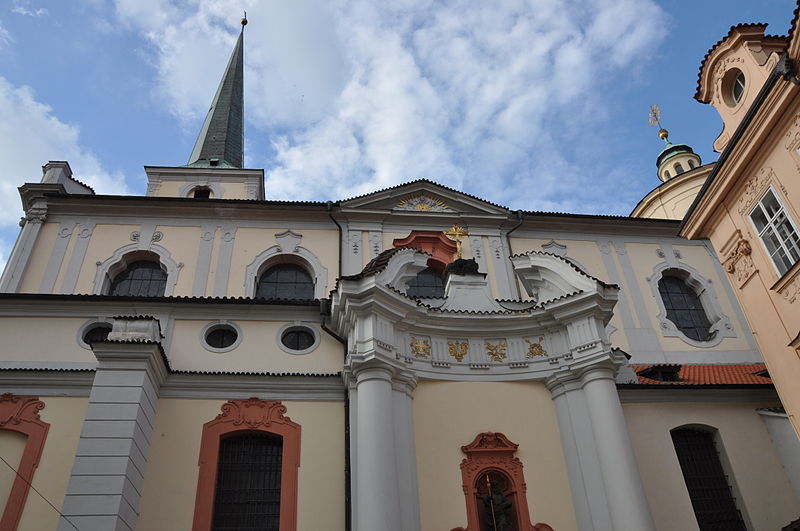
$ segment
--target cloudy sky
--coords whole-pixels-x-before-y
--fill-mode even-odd
[[[657,183],[654,160],[663,145],[646,122],[649,105],[659,103],[672,141],[690,144],[708,162],[716,158],[710,147],[722,125],[714,109],[693,101],[698,66],[706,50],[738,22],[768,22],[770,33],[786,33],[795,3],[791,0],[496,0],[491,2],[471,0],[215,0],[0,0],[0,265],[5,261],[16,237],[21,210],[16,186],[41,178],[41,165],[50,160],[69,160],[77,178],[94,186],[98,193],[144,194],[146,180],[142,165],[184,165],[238,33],[240,13],[246,8],[250,22],[245,32],[246,167],[265,168],[268,199],[340,199],[423,177],[516,209],[625,214]]]

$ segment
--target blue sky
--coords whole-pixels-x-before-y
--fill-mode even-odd
[[[654,160],[663,145],[647,122],[648,106],[658,102],[672,141],[690,144],[706,163],[716,158],[710,147],[722,127],[716,111],[693,100],[698,68],[705,52],[737,22],[767,22],[769,33],[786,33],[795,3],[791,0],[670,0],[500,0],[493,2],[446,0],[398,0],[384,4],[365,0],[182,0],[0,0],[0,265],[6,259],[16,237],[21,209],[16,187],[27,181],[38,181],[46,160],[69,160],[77,178],[93,185],[99,193],[144,194],[146,180],[142,165],[184,165],[237,35],[241,10],[249,11],[245,40],[246,166],[266,169],[269,199],[342,199],[423,176],[515,209],[625,214],[657,183]]]

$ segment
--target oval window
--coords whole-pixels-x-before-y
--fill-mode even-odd
[[[239,333],[233,326],[227,325],[218,325],[207,330],[204,338],[207,346],[219,350],[232,348],[235,345],[239,337]]]
[[[310,330],[303,328],[293,328],[283,332],[281,339],[281,343],[288,349],[295,351],[303,351],[312,347],[316,340],[315,335]]]

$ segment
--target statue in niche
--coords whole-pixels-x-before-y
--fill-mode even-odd
[[[512,527],[510,516],[512,505],[511,501],[503,494],[502,488],[498,479],[492,479],[486,473],[485,480],[487,491],[483,497],[483,502],[486,514],[486,520],[485,522],[487,531],[511,531]]]

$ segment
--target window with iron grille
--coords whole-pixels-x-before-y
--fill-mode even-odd
[[[110,284],[109,295],[128,296],[141,296],[158,297],[164,295],[166,287],[167,275],[161,268],[160,264],[152,261],[137,261],[129,264],[125,270],[116,275]]]
[[[444,297],[444,284],[442,274],[436,269],[428,267],[417,274],[416,277],[409,282],[406,294],[411,297],[421,297],[425,298],[440,297]]]
[[[710,331],[711,325],[697,293],[682,279],[676,276],[663,275],[658,283],[658,289],[666,311],[666,317],[675,324],[678,329],[689,338],[699,341],[705,341],[711,338]]]
[[[288,263],[282,263],[269,268],[259,277],[256,289],[256,297],[271,298],[306,299],[314,299],[314,282],[310,274],[302,267],[296,264]]]
[[[746,527],[731,491],[731,487],[725,474],[714,439],[714,433],[698,429],[680,428],[671,431],[674,445],[700,531],[746,531]]]
[[[223,438],[220,445],[214,505],[212,531],[279,531],[280,521],[281,478],[283,445],[281,436],[262,432],[252,432]]]
[[[787,215],[783,205],[779,202],[772,189],[770,188],[751,212],[750,216],[768,253],[779,272],[781,276],[800,259],[800,237],[795,226]]]

